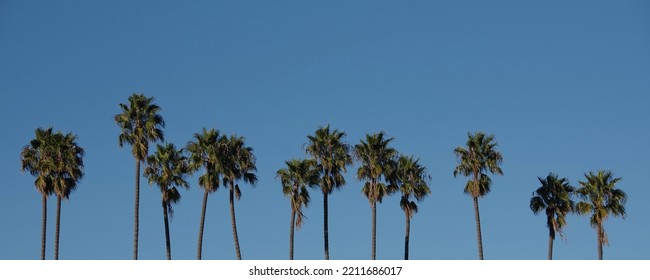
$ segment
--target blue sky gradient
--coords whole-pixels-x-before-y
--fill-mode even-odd
[[[619,185],[629,196],[626,219],[609,219],[605,225],[611,245],[603,250],[605,259],[650,259],[650,231],[647,175],[650,169],[650,138],[648,108],[650,100],[650,2],[644,1],[196,1],[186,3],[171,1],[0,1],[0,113],[3,136],[0,163],[4,194],[0,209],[0,259],[39,259],[41,203],[32,175],[20,173],[20,149],[33,138],[36,127],[48,127],[77,134],[85,152],[85,177],[62,209],[60,259],[130,259],[132,255],[134,161],[129,148],[118,148],[119,128],[112,119],[134,91],[155,97],[166,123],[166,140],[182,147],[204,127],[244,136],[257,157],[259,183],[255,188],[242,185],[242,199],[235,204],[243,259],[288,259],[289,205],[274,174],[289,158],[307,158],[303,148],[309,134],[326,124],[346,132],[346,140],[354,146],[368,133],[384,130],[398,152],[419,157],[431,175],[432,194],[419,204],[420,210],[412,221],[411,259],[477,259],[476,242],[471,198],[462,192],[466,178],[452,176],[456,161],[452,149],[464,145],[470,130],[494,134],[504,158],[504,176],[493,176],[493,191],[480,201],[485,259],[546,259],[548,234],[544,216],[534,216],[527,205],[540,177],[554,171],[576,186],[586,172],[606,169],[623,178]],[[356,163],[346,173],[347,184],[330,197],[330,254],[332,259],[370,259],[370,208],[356,177]],[[193,174],[171,221],[172,258],[195,259],[202,191]],[[165,259],[164,233],[159,190],[141,180],[140,253],[141,259]],[[234,259],[226,189],[220,189],[209,198],[203,252],[204,259]],[[399,259],[403,257],[404,217],[396,194],[378,206],[378,259]],[[587,218],[571,215],[565,232],[566,240],[555,242],[555,259],[596,259],[596,235]],[[322,194],[314,189],[304,226],[296,235],[295,259],[323,259]],[[53,257],[55,197],[49,198],[47,258]]]

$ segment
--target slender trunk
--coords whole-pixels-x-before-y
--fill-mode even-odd
[[[171,255],[170,236],[169,229],[168,214],[168,210],[167,203],[163,201],[162,203],[164,222],[165,233],[166,243],[166,252],[167,260],[171,260]]]
[[[140,174],[140,160],[136,157],[136,167],[135,184],[135,188],[134,223],[134,240],[133,257],[134,261],[138,259],[138,245],[139,223],[139,196]]]
[[[324,197],[323,199],[324,219],[324,231],[323,229],[324,235],[324,254],[325,252],[324,259],[326,260],[330,260],[329,251],[328,222],[328,198],[329,194],[328,193],[324,191],[323,193]]]
[[[372,215],[372,220],[371,247],[371,258],[372,260],[376,260],[376,203],[372,201],[371,205]]]
[[[410,231],[410,216],[407,210],[406,215],[406,220],[405,239],[405,247],[404,260],[408,260],[409,258],[409,251]]]
[[[294,234],[295,220],[296,212],[294,208],[293,210],[293,204],[292,206],[291,216],[290,233],[290,238],[289,255],[289,259],[292,260],[294,259]]]
[[[239,243],[236,225],[236,221],[234,203],[234,189],[235,187],[231,180],[230,188],[230,192],[229,199],[230,205],[231,223],[234,242],[235,249],[237,260],[241,260],[240,246]]]
[[[199,229],[198,243],[197,250],[197,260],[201,260],[202,258],[202,245],[204,229],[204,224],[205,220],[208,197],[209,191],[206,189],[204,193],[204,198],[203,196],[201,215]]]
[[[598,260],[603,260],[603,245],[604,235],[602,225],[599,223],[597,226],[597,235],[598,253]]]
[[[43,193],[42,200],[42,225],[41,246],[41,260],[45,260],[45,256],[46,238],[46,233],[47,213],[47,195]]]
[[[478,246],[478,252],[479,258],[480,260],[484,260],[483,252],[482,237],[480,221],[479,206],[478,201],[478,197],[474,196],[473,199],[474,208],[476,225],[476,230]]]
[[[548,260],[552,260],[553,252],[554,233],[554,232],[553,228],[549,229],[549,233],[548,250]]]
[[[57,200],[56,221],[55,234],[54,255],[54,260],[58,260],[59,252],[59,243],[60,223],[61,203],[61,197],[57,196]]]

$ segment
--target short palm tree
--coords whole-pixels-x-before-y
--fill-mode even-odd
[[[626,214],[625,207],[627,196],[625,192],[616,188],[616,184],[622,179],[614,177],[611,171],[606,171],[600,170],[596,173],[590,172],[585,175],[587,181],[579,181],[580,187],[576,192],[581,200],[576,206],[578,214],[586,215],[591,214],[590,225],[597,230],[598,257],[599,261],[603,259],[603,245],[609,245],[608,240],[604,225],[605,220],[611,215],[615,217],[621,217],[625,218]]]
[[[502,161],[502,154],[495,149],[497,145],[493,135],[487,135],[482,132],[477,132],[473,134],[468,133],[468,140],[465,147],[457,147],[454,152],[458,160],[458,164],[455,168],[454,173],[454,177],[461,175],[470,177],[463,191],[472,197],[473,201],[477,234],[479,260],[484,260],[483,253],[482,238],[479,209],[478,198],[485,196],[490,192],[491,186],[491,180],[487,173],[502,175],[503,173],[499,166]]]
[[[115,122],[121,129],[121,133],[118,138],[119,147],[122,147],[125,143],[132,146],[132,153],[136,161],[135,188],[134,223],[134,240],[133,259],[138,259],[139,208],[140,163],[145,161],[148,155],[149,144],[158,141],[164,141],[164,137],[162,129],[165,125],[163,118],[159,113],[161,109],[154,102],[154,98],[145,96],[141,94],[133,94],[128,98],[129,104],[119,104],[122,111],[114,117]]]
[[[58,261],[59,251],[60,221],[61,213],[61,203],[62,199],[68,199],[71,192],[75,190],[78,183],[84,175],[83,168],[83,160],[84,150],[76,142],[76,135],[71,133],[63,134],[59,132],[51,137],[52,166],[51,175],[52,188],[57,197],[56,223],[54,253],[54,259]]]
[[[566,218],[567,214],[573,212],[575,208],[575,204],[571,197],[575,191],[574,187],[570,185],[568,179],[564,178],[559,178],[556,174],[551,173],[545,178],[537,177],[541,185],[534,193],[530,201],[530,208],[533,212],[536,215],[544,211],[547,217],[547,226],[549,230],[548,253],[548,260],[552,260],[553,252],[553,243],[558,232],[562,237],[562,229],[566,224]]]
[[[35,138],[21,150],[21,170],[29,172],[32,175],[36,177],[34,184],[36,188],[42,197],[42,221],[41,228],[42,232],[41,237],[41,260],[45,259],[46,234],[47,214],[47,198],[53,191],[50,173],[53,167],[52,162],[49,158],[48,146],[53,133],[51,128],[46,129],[38,128],[35,132]]]
[[[355,145],[354,150],[355,155],[361,164],[357,172],[357,176],[359,180],[367,180],[361,192],[368,198],[370,204],[372,216],[371,249],[371,259],[376,260],[376,204],[381,202],[383,197],[396,191],[396,186],[393,184],[389,184],[381,181],[386,181],[393,171],[396,165],[397,151],[388,145],[394,138],[385,138],[384,133],[381,132],[370,135],[366,134],[366,140],[361,140],[360,144]]]
[[[256,171],[255,158],[252,148],[245,145],[245,138],[234,135],[229,136],[231,137],[221,136],[220,141],[225,148],[225,153],[221,160],[221,164],[223,172],[223,184],[229,188],[229,197],[231,220],[231,224],[237,260],[242,260],[237,230],[236,223],[235,209],[234,204],[235,198],[240,199],[241,195],[241,191],[237,182],[241,180],[253,186],[257,183],[257,177],[254,172]]]
[[[156,152],[147,158],[147,166],[144,171],[144,176],[147,177],[150,185],[154,184],[158,185],[162,195],[162,204],[166,242],[166,251],[167,259],[171,261],[171,251],[169,225],[169,216],[173,216],[173,211],[172,204],[176,203],[180,200],[181,196],[176,187],[190,188],[185,178],[189,171],[187,158],[183,154],[183,150],[177,150],[173,144],[169,143],[164,145],[158,144]]]
[[[190,154],[190,170],[204,169],[204,174],[199,177],[199,186],[204,189],[204,194],[202,202],[197,251],[197,258],[199,261],[202,257],[202,248],[204,227],[208,197],[209,194],[214,192],[220,187],[220,178],[222,173],[220,160],[221,156],[221,151],[219,139],[219,131],[214,129],[206,130],[205,127],[201,133],[195,133],[194,136],[195,139],[187,144],[187,149]]]
[[[406,222],[405,237],[404,259],[409,260],[410,222],[412,217],[418,211],[418,207],[416,201],[421,201],[426,196],[431,193],[431,191],[427,183],[429,176],[426,172],[426,168],[419,163],[419,159],[414,159],[412,155],[410,157],[402,155],[397,162],[397,167],[393,176],[393,178],[402,194],[400,202],[400,207],[404,210]],[[416,202],[410,198],[415,198]]]
[[[352,164],[352,159],[349,145],[343,141],[343,137],[345,137],[345,133],[336,129],[331,130],[328,124],[327,126],[318,128],[313,135],[307,136],[309,141],[306,147],[306,151],[316,162],[320,177],[318,185],[323,194],[323,225],[324,247],[324,259],[328,261],[330,257],[329,250],[328,203],[328,198],[332,193],[334,189],[340,189],[345,183],[345,179],[343,175],[347,166]]]
[[[290,260],[294,260],[294,236],[295,228],[299,229],[302,226],[304,215],[301,208],[308,206],[310,199],[307,187],[318,185],[318,173],[315,160],[302,160],[294,159],[285,163],[287,167],[277,171],[277,176],[281,181],[283,194],[290,199],[291,205],[291,215],[289,256]]]

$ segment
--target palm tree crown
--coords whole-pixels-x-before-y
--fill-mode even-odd
[[[357,174],[358,179],[367,181],[362,190],[363,194],[368,198],[369,202],[373,205],[378,202],[381,203],[384,196],[398,190],[394,184],[386,184],[381,182],[382,176],[387,182],[396,166],[396,159],[398,155],[397,151],[388,145],[395,138],[385,138],[384,132],[381,132],[370,135],[366,134],[366,141],[362,140],[360,144],[355,145],[354,149],[356,157],[360,161],[361,165],[358,169]]]
[[[122,131],[118,138],[119,147],[122,147],[125,143],[132,146],[132,154],[138,161],[143,161],[147,158],[148,154],[149,143],[160,141],[164,141],[164,134],[162,130],[165,126],[165,122],[159,113],[161,108],[153,102],[156,100],[152,97],[147,97],[141,94],[133,94],[128,98],[129,104],[119,104],[122,111],[113,118]]]
[[[313,159],[317,162],[320,175],[322,176],[318,185],[324,194],[331,194],[334,189],[337,189],[345,185],[345,180],[343,173],[347,171],[346,167],[352,164],[352,158],[350,154],[350,148],[348,144],[343,141],[343,137],[345,137],[345,133],[336,129],[331,130],[329,125],[316,130],[314,134],[308,136],[309,143],[306,148],[307,153],[311,155]]]
[[[584,215],[591,214],[590,223],[592,227],[596,229],[597,233],[598,255],[598,259],[602,260],[603,256],[602,246],[609,244],[606,232],[604,228],[604,222],[610,215],[625,218],[626,214],[625,205],[627,198],[626,192],[616,188],[616,184],[622,179],[614,177],[611,171],[598,170],[597,173],[590,172],[585,175],[587,181],[579,181],[580,187],[576,192],[581,201],[577,203],[576,207],[578,213]]]
[[[53,134],[53,128],[47,128],[49,129],[38,128],[35,132],[35,138],[21,150],[21,170],[29,172],[32,175],[36,177],[34,184],[37,189],[42,195],[49,196],[53,191],[50,175],[53,165],[52,160],[48,158],[49,155],[47,150],[50,143],[49,142]]]
[[[548,260],[552,259],[553,249],[553,241],[558,233],[563,237],[562,229],[566,224],[566,216],[575,209],[575,204],[571,197],[575,191],[574,187],[570,185],[568,179],[564,178],[559,178],[556,174],[551,173],[545,178],[537,177],[541,185],[534,193],[530,201],[530,208],[536,215],[544,211],[547,217],[547,226],[549,230],[549,237]]]
[[[53,163],[52,170],[53,174],[52,187],[57,196],[64,199],[68,199],[72,191],[74,191],[78,183],[84,175],[83,170],[84,165],[83,160],[84,150],[76,142],[76,135],[69,133],[65,134],[57,133],[51,137],[51,143],[54,153],[52,157]]]
[[[481,197],[490,192],[491,184],[491,180],[487,174],[488,171],[493,174],[504,175],[499,165],[502,163],[502,154],[495,149],[497,144],[494,140],[494,135],[487,135],[482,132],[478,132],[474,134],[469,133],[466,147],[457,147],[454,151],[459,161],[454,171],[454,177],[460,175],[472,177],[467,183],[464,192],[474,197]]]

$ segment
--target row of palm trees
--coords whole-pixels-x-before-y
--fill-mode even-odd
[[[134,239],[133,259],[138,259],[139,197],[140,164],[146,160],[146,167],[144,174],[148,179],[149,183],[158,185],[162,195],[162,204],[165,229],[167,259],[171,259],[171,252],[168,217],[173,211],[172,204],[177,203],[181,197],[177,187],[189,188],[189,183],[184,179],[188,175],[201,169],[205,172],[199,179],[199,184],[204,190],[204,196],[202,205],[198,244],[197,259],[201,259],[203,234],[208,195],[218,189],[221,183],[229,189],[231,223],[237,259],[241,259],[241,255],[236,225],[235,206],[235,198],[240,199],[241,193],[238,182],[242,181],[254,186],[257,181],[255,159],[252,148],[247,146],[244,138],[236,135],[227,136],[214,129],[203,129],[202,133],[196,133],[193,140],[188,143],[186,148],[178,149],[171,143],[157,145],[157,150],[153,155],[147,156],[150,143],[164,141],[163,129],[165,124],[163,119],[159,113],[160,107],[155,104],[153,97],[147,97],[141,94],[133,94],[129,99],[129,104],[120,104],[122,111],[113,118],[123,131],[118,138],[120,147],[125,143],[132,145],[132,153],[136,161]],[[185,150],[189,151],[189,156],[185,156]]]
[[[282,183],[283,193],[290,199],[291,207],[290,241],[289,258],[293,260],[293,251],[294,229],[300,227],[303,219],[302,208],[307,206],[310,200],[307,187],[313,187],[320,188],[323,194],[324,206],[324,243],[325,259],[329,259],[328,220],[328,198],[334,189],[342,187],[345,183],[343,174],[355,158],[361,163],[357,173],[357,179],[367,181],[361,191],[368,199],[372,211],[371,254],[371,259],[376,259],[376,207],[386,195],[392,194],[399,190],[402,194],[400,205],[405,212],[406,218],[405,249],[404,259],[408,259],[410,228],[410,220],[417,211],[417,205],[413,198],[418,201],[422,199],[431,192],[428,185],[426,169],[412,156],[399,155],[397,151],[389,145],[393,138],[386,138],[383,132],[366,135],[366,139],[353,147],[343,141],[344,133],[335,129],[331,130],[329,126],[319,128],[313,135],[308,136],[309,142],[305,150],[313,158],[305,159],[294,159],[285,162],[286,167],[276,172]]]
[[[607,245],[608,241],[604,226],[604,222],[610,215],[616,217],[625,217],[626,213],[624,205],[627,199],[626,193],[615,186],[622,178],[615,178],[611,171],[600,170],[595,173],[591,172],[585,175],[585,181],[579,181],[580,188],[573,187],[567,178],[558,178],[558,175],[551,173],[545,178],[538,178],[541,185],[534,193],[530,201],[530,208],[536,214],[545,211],[547,218],[547,226],[549,230],[548,253],[548,259],[552,260],[553,250],[553,242],[557,234],[563,237],[562,229],[566,224],[566,216],[570,213],[585,215],[591,214],[590,221],[591,226],[596,229],[597,234],[598,256],[599,261],[603,259],[603,245]],[[573,199],[574,195],[580,200],[576,203]]]
[[[77,136],[71,133],[64,134],[58,131],[54,132],[52,128],[44,129],[40,128],[35,131],[35,138],[21,150],[21,169],[24,173],[26,171],[37,178],[34,183],[37,189],[42,196],[42,224],[41,247],[41,260],[45,259],[46,230],[47,220],[47,197],[55,193],[57,199],[56,222],[54,252],[54,259],[58,261],[59,251],[59,242],[61,207],[61,201],[68,198],[84,175],[83,166],[83,158],[84,150],[76,142]]]
[[[119,146],[130,145],[135,161],[134,242],[132,259],[138,259],[139,205],[139,192],[141,164],[145,164],[144,175],[151,185],[156,184],[160,189],[165,230],[167,259],[171,259],[169,218],[173,213],[172,205],[180,200],[179,188],[188,188],[187,176],[195,172],[202,172],[197,184],[204,190],[198,236],[197,259],[202,259],[202,245],[208,197],[222,185],[229,189],[229,203],[234,246],[237,259],[242,258],[238,239],[235,210],[235,200],[241,198],[240,181],[255,187],[257,181],[255,159],[252,148],[247,146],[243,137],[235,135],[228,136],[215,129],[204,129],[182,148],[164,142],[164,121],[153,97],[147,97],[141,94],[133,94],[128,99],[128,104],[119,104],[121,112],[114,116],[115,123],[122,129],[117,139]],[[429,186],[430,176],[416,157],[401,154],[389,145],[395,138],[389,138],[382,132],[367,135],[354,147],[344,141],[345,133],[328,126],[317,128],[313,135],[308,135],[305,151],[309,158],[287,160],[286,167],[277,171],[284,195],[289,198],[291,206],[289,258],[294,259],[294,231],[300,228],[304,219],[302,209],[308,206],[310,199],[308,188],[319,188],[323,195],[323,222],[324,259],[329,259],[328,203],[333,191],[346,185],[344,175],[355,160],[359,163],[356,179],[365,182],[361,192],[367,197],[371,210],[371,259],[376,259],[376,207],[388,194],[401,193],[400,206],[405,214],[405,230],[404,259],[409,259],[410,220],[418,210],[417,203],[431,192]],[[587,181],[579,183],[583,187],[575,190],[566,179],[551,173],[545,179],[539,178],[541,185],[531,198],[530,207],[536,215],[545,209],[549,231],[549,250],[548,259],[552,259],[553,240],[566,223],[565,218],[568,213],[592,214],[591,223],[598,235],[598,257],[602,260],[602,246],[608,242],[603,223],[609,215],[625,217],[626,194],[614,186],[622,178],[616,178],[608,171],[585,174]],[[43,209],[41,259],[45,258],[45,236],[47,197],[54,193],[57,197],[57,221],[55,243],[55,259],[58,259],[58,245],[61,199],[67,199],[83,175],[83,149],[77,145],[75,135],[38,128],[34,139],[21,152],[22,169],[36,176],[35,185],[43,198]],[[479,260],[484,259],[478,198],[488,195],[492,184],[488,173],[502,175],[501,164],[503,159],[493,135],[477,132],[468,134],[466,145],[453,150],[458,160],[453,174],[469,177],[463,191],[473,199]],[[150,156],[149,145],[157,142],[156,149]],[[581,199],[577,204],[571,199],[574,195]]]

